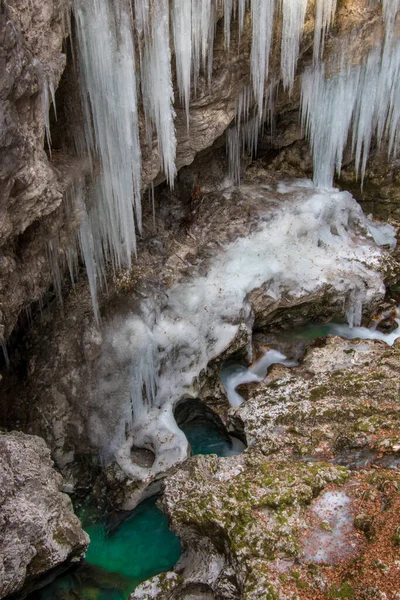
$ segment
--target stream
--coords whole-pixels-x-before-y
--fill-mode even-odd
[[[85,600],[126,600],[138,584],[155,575],[171,569],[181,557],[181,546],[179,538],[169,529],[167,518],[156,505],[157,496],[144,501],[129,514],[115,514],[112,520],[100,515],[90,506],[81,510],[79,515],[91,541],[86,557],[81,565],[61,575],[45,588],[30,595],[29,600],[72,600],[78,598]],[[228,435],[206,414],[213,412],[206,407],[197,414],[189,404],[182,422],[178,422],[190,445],[192,454],[215,454],[220,457],[233,456],[242,453],[246,446],[238,439]],[[231,405],[239,406],[243,399],[236,390],[237,385],[264,380],[271,365],[278,363],[290,366],[297,364],[276,350],[268,350],[260,360],[249,368],[239,364],[230,364],[222,369],[221,378]],[[349,339],[380,339],[391,346],[400,335],[400,327],[389,333],[382,333],[376,328],[354,327],[332,322],[325,324],[313,324],[293,330],[289,337],[293,340],[300,339],[311,340],[336,334]],[[396,323],[400,326],[400,319],[396,310]]]
[[[171,569],[181,556],[181,546],[179,538],[169,529],[167,518],[156,505],[158,497],[155,496],[144,501],[129,514],[120,512],[111,520],[100,514],[91,506],[84,508],[78,513],[83,525],[91,540],[85,559],[81,565],[62,574],[44,588],[31,594],[28,600],[118,600],[126,600],[138,584],[155,575]],[[225,435],[212,423],[197,418],[181,426],[192,448],[192,454],[215,454],[221,457],[233,456],[242,452],[246,446],[239,440]]]

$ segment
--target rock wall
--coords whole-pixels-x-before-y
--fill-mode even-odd
[[[0,9],[0,59],[3,73],[0,84],[0,200],[1,206],[0,229],[0,338],[8,337],[22,308],[37,300],[48,282],[43,280],[44,273],[49,270],[45,256],[40,225],[50,213],[54,212],[62,203],[64,182],[46,154],[44,138],[45,99],[44,94],[50,82],[56,87],[65,66],[65,56],[62,52],[64,1],[56,0],[44,3],[38,0],[2,1]]]
[[[0,220],[0,338],[7,339],[13,330],[21,312],[43,296],[56,276],[62,280],[66,267],[65,250],[76,243],[75,232],[81,218],[81,207],[68,205],[66,189],[88,171],[87,157],[83,156],[83,144],[77,149],[72,133],[82,128],[77,74],[73,59],[74,50],[67,51],[69,41],[65,43],[67,0],[49,0],[44,3],[37,0],[2,0],[0,17],[0,52],[7,76],[2,78],[0,93],[0,111],[2,122],[0,142],[0,197],[2,209]],[[235,116],[237,99],[244,87],[250,83],[251,22],[248,14],[240,40],[236,24],[232,24],[231,48],[228,53],[225,48],[223,21],[220,10],[214,49],[214,65],[211,88],[205,77],[201,77],[197,92],[191,103],[189,133],[186,124],[186,116],[176,94],[177,170],[191,163],[197,155],[221,137]],[[356,32],[348,52],[361,57],[382,35],[381,7],[362,0],[354,0],[340,5],[336,18],[334,31],[330,33],[325,54],[336,53],[342,39]],[[272,146],[276,150],[287,146],[302,134],[294,124],[297,119],[300,93],[298,79],[290,96],[280,92],[276,107],[276,116],[281,125]],[[161,173],[156,139],[148,146],[142,135],[143,189],[152,181],[159,182],[165,177]],[[299,72],[311,59],[313,37],[315,2],[309,1],[300,53]],[[45,122],[47,118],[49,82],[57,89],[68,53],[67,69],[56,92],[58,121],[52,113],[49,119],[53,150],[51,157],[45,150]],[[279,80],[281,22],[277,17],[274,29],[274,41],[270,61],[270,77]],[[300,174],[302,166],[291,167]],[[287,123],[287,114],[292,115],[292,123]]]
[[[89,538],[82,529],[78,518],[74,515],[69,497],[62,493],[62,477],[54,470],[49,450],[42,439],[16,432],[0,435],[0,598],[19,592],[23,588],[26,593],[35,588],[43,575],[53,569],[55,574],[58,568],[82,557],[89,543]]]

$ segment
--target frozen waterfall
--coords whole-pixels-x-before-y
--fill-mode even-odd
[[[218,19],[222,13],[224,20],[225,53],[232,53],[232,28],[238,28],[240,41],[247,19],[251,20],[252,33],[248,84],[238,92],[237,113],[233,129],[228,130],[227,137],[232,179],[239,182],[242,153],[255,153],[259,135],[265,122],[272,120],[274,100],[281,82],[284,89],[293,90],[307,7],[307,0],[134,0],[133,4],[127,0],[73,0],[78,48],[85,129],[77,145],[88,149],[95,173],[97,160],[100,164],[94,196],[88,203],[78,240],[86,264],[97,319],[97,288],[104,283],[107,264],[115,269],[130,268],[132,257],[136,252],[136,231],[141,231],[141,140],[151,150],[157,146],[160,170],[172,187],[176,173],[177,139],[175,129],[175,103],[178,96],[186,112],[187,128],[190,135],[190,106],[199,89],[200,77],[212,87],[214,40]],[[400,46],[395,40],[395,25],[400,7],[400,0],[381,0],[382,16],[386,29],[384,42],[355,66],[346,61],[346,44],[343,50],[343,58],[334,69],[322,62],[325,36],[334,22],[337,8],[337,0],[316,0],[314,11],[314,61],[302,75],[302,119],[314,156],[315,182],[322,187],[331,187],[335,170],[340,173],[343,153],[349,138],[358,169],[363,177],[373,136],[380,142],[388,138],[390,155],[396,154],[399,143],[400,109]],[[50,147],[49,90],[54,100],[54,92],[45,80],[43,91],[43,109],[48,143]],[[270,54],[276,43],[280,48],[280,77],[270,75]],[[283,22],[281,28],[273,27],[277,18]]]
[[[390,226],[371,225],[359,206],[348,192],[317,190],[309,180],[279,183],[276,188],[244,184],[240,189],[232,188],[225,190],[227,201],[238,193],[252,204],[254,212],[250,233],[229,243],[213,256],[201,273],[175,285],[167,291],[164,304],[155,317],[151,298],[143,299],[139,315],[110,322],[105,329],[103,346],[93,397],[91,431],[95,445],[101,448],[104,456],[112,455],[132,478],[145,478],[164,470],[175,462],[187,458],[187,444],[173,417],[173,406],[182,397],[197,397],[199,375],[217,357],[232,344],[241,326],[251,331],[253,321],[252,310],[248,299],[253,289],[262,290],[267,298],[277,300],[288,295],[296,298],[330,289],[353,305],[361,307],[384,294],[384,286],[377,267],[383,254],[372,237],[385,244],[394,237]],[[263,359],[243,375],[246,380],[261,380],[269,366],[284,359],[268,352]],[[133,464],[130,457],[132,444],[152,450],[156,458],[150,469]],[[234,391],[237,384],[236,380],[226,383],[232,403],[240,402]],[[360,314],[355,310],[354,324],[359,325]],[[132,389],[132,373],[136,384]]]
[[[377,225],[371,228],[351,195],[332,189],[335,171],[340,173],[345,148],[350,148],[362,179],[373,139],[387,141],[390,156],[397,152],[400,139],[400,45],[395,36],[400,0],[383,0],[374,4],[382,7],[383,40],[358,62],[347,56],[348,42],[333,65],[324,52],[325,38],[336,19],[337,0],[316,0],[313,4],[314,30],[308,55],[304,52],[303,29],[309,16],[307,0],[84,0],[73,0],[85,127],[77,146],[86,148],[92,163],[93,187],[90,197],[83,181],[70,188],[83,215],[77,242],[87,270],[95,315],[99,322],[97,290],[106,285],[108,269],[130,268],[136,251],[136,234],[141,232],[142,157],[152,155],[151,178],[164,177],[172,188],[176,175],[179,138],[175,129],[176,110],[186,112],[185,143],[190,142],[191,110],[194,101],[200,103],[213,86],[214,43],[217,30],[223,32],[217,48],[229,59],[241,50],[244,34],[252,36],[245,54],[248,71],[235,88],[236,115],[227,134],[232,179],[239,182],[242,153],[256,153],[260,131],[272,117],[280,92],[292,98],[301,83],[301,119],[314,156],[314,188],[310,181],[282,184],[271,190],[242,186],[249,199],[258,193],[266,206],[250,235],[232,242],[210,264],[207,274],[174,286],[156,323],[137,315],[105,331],[105,350],[99,365],[96,398],[100,405],[93,411],[92,434],[96,445],[117,459],[129,475],[147,477],[150,471],[131,464],[130,453],[132,441],[153,451],[156,457],[150,475],[187,456],[184,437],[173,420],[173,400],[193,393],[197,375],[231,343],[238,331],[239,316],[250,328],[251,308],[246,299],[253,289],[263,287],[272,299],[287,291],[298,295],[329,284],[346,297],[349,324],[359,326],[363,304],[384,290],[380,276],[367,266],[380,261],[380,250],[371,243],[373,232],[384,235]],[[44,124],[50,146],[49,104],[54,92],[46,79],[43,97]],[[299,56],[308,64],[301,75],[298,71]],[[60,271],[54,266],[56,289],[60,288]],[[75,253],[71,253],[70,274],[75,274]],[[57,251],[51,252],[50,261],[54,262]]]

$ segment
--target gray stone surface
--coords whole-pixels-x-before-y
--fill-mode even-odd
[[[71,501],[68,496],[61,492],[63,478],[54,470],[49,450],[41,438],[17,432],[0,433],[0,598],[20,591],[25,586],[33,586],[46,572],[72,560],[77,560],[85,553],[89,540],[87,534],[82,530],[80,522],[73,512]]]

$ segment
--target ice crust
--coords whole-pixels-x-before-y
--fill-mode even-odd
[[[316,500],[312,508],[312,515],[316,521],[315,525],[310,536],[306,537],[303,544],[304,558],[310,562],[334,564],[353,554],[355,550],[355,543],[352,539],[352,534],[354,534],[354,526],[353,524],[354,516],[351,509],[351,500],[345,491],[332,491],[326,492]]]
[[[245,198],[253,195],[266,206],[259,216],[256,230],[224,247],[209,263],[207,274],[177,284],[168,291],[164,306],[153,307],[150,301],[142,306],[141,313],[125,319],[112,322],[107,326],[93,398],[91,431],[92,439],[109,461],[115,457],[124,470],[132,477],[147,478],[186,458],[188,449],[186,439],[173,418],[173,405],[183,397],[196,397],[198,377],[212,359],[220,355],[233,341],[242,323],[251,332],[253,317],[248,297],[254,289],[264,288],[266,295],[278,300],[285,293],[300,298],[329,286],[345,301],[355,302],[358,307],[384,295],[385,289],[381,275],[375,270],[380,263],[382,253],[368,231],[368,222],[359,206],[349,193],[332,190],[328,192],[315,189],[310,180],[283,183],[275,193],[261,186],[245,185],[240,189]],[[150,470],[132,464],[129,452],[132,444],[152,450],[156,458]],[[245,375],[260,379],[265,376],[271,357],[267,356]],[[360,313],[354,324],[359,325]],[[224,192],[229,195],[233,189]]]

